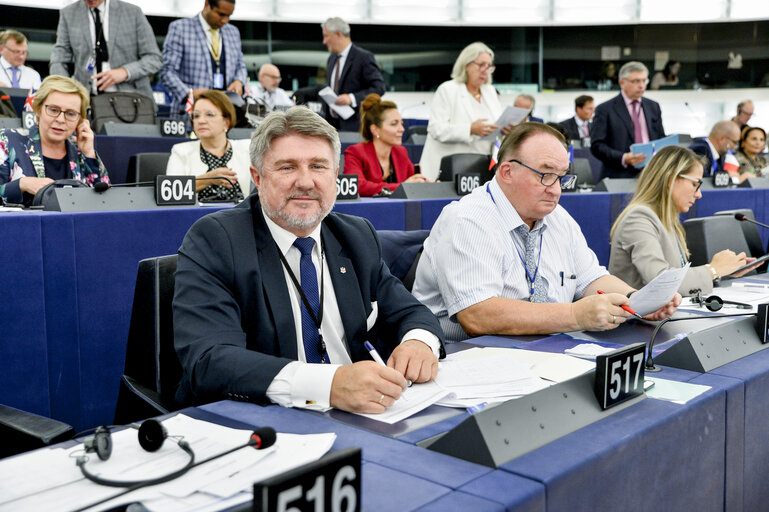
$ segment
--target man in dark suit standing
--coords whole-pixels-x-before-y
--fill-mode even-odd
[[[618,178],[635,178],[640,170],[634,166],[644,162],[646,158],[644,154],[633,154],[630,150],[630,146],[635,143],[645,143],[665,136],[661,116],[661,111],[658,103],[643,96],[649,81],[647,68],[642,62],[630,61],[622,66],[619,73],[620,95],[597,106],[591,132],[591,152],[604,164],[603,177]]]
[[[374,93],[383,95],[385,91],[385,84],[373,54],[351,43],[349,24],[339,17],[327,19],[322,25],[323,41],[330,53],[327,63],[327,77],[329,87],[335,91],[338,96],[337,105],[349,105],[355,110],[355,114],[347,119],[343,119],[330,112],[327,106],[323,104],[325,115],[330,124],[339,130],[356,132],[360,130],[359,106],[367,95]]]
[[[260,125],[251,142],[251,174],[259,191],[235,208],[206,216],[193,225],[180,247],[174,301],[175,346],[184,370],[176,398],[186,404],[225,399],[278,403],[285,406],[319,408],[335,407],[350,411],[380,413],[396,402],[408,381],[425,382],[436,378],[443,336],[436,318],[390,273],[381,258],[381,248],[374,229],[366,219],[331,212],[336,194],[336,179],[341,147],[338,134],[327,122],[305,107],[294,107],[285,112],[271,112]],[[387,366],[373,362],[363,342],[370,341],[387,360]]]
[[[740,138],[740,131],[738,125],[730,120],[724,120],[715,124],[707,137],[695,139],[689,147],[692,151],[706,159],[706,164],[703,166],[704,176],[711,176],[717,171],[723,171],[725,156],[728,150],[735,150],[739,146]]]
[[[590,130],[595,109],[593,96],[585,95],[581,95],[575,99],[575,116],[574,116],[559,123],[566,131],[570,140],[583,140],[590,137]]]

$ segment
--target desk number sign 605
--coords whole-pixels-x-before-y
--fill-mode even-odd
[[[596,375],[595,392],[602,408],[606,409],[639,395],[644,392],[644,365],[645,343],[637,343],[596,357]]]
[[[348,448],[328,455],[314,462],[283,474],[254,484],[254,494],[253,511],[258,512],[357,512],[361,509],[360,491],[361,487],[361,448]]]

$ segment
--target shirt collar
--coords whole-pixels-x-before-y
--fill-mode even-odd
[[[272,219],[267,216],[260,204],[259,206],[262,211],[266,224],[281,253],[286,255],[293,245],[294,242],[298,237],[275,223]],[[319,223],[309,236],[315,240],[315,250],[321,251],[321,229],[322,223]]]
[[[105,0],[103,3],[96,7],[97,8],[91,9],[89,7],[89,10],[98,10],[101,18],[104,19],[104,15],[109,11],[107,11],[109,0]]]
[[[344,59],[348,56],[352,43],[351,43],[347,45],[347,47],[339,54],[340,56],[340,58]]]
[[[4,69],[8,69],[12,67],[12,66],[4,57],[0,56],[0,67],[1,65]],[[20,69],[23,66],[19,66]]]
[[[620,93],[627,107],[630,108],[633,101],[636,101],[629,98],[624,92],[625,91],[620,90]],[[640,97],[637,101],[641,104],[642,102]]]
[[[200,22],[204,32],[204,34],[210,34],[211,29],[213,29],[208,23],[202,15],[202,11],[201,11],[198,16],[199,22]],[[220,29],[214,29],[217,33]]]
[[[488,182],[488,190],[492,196],[505,225],[509,226],[509,230],[512,232],[520,226],[525,224],[515,208],[506,196],[499,185],[496,176]],[[544,229],[548,224],[548,216],[536,221],[531,231],[535,231],[541,227]]]
[[[706,141],[710,149],[712,157],[713,157],[714,161],[718,161],[721,157],[721,156],[715,147],[710,140],[709,137],[705,137],[705,141]]]

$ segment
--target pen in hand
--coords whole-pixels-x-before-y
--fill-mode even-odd
[[[640,319],[642,319],[642,317],[635,311],[627,305],[622,305],[620,306],[622,309]],[[605,294],[605,292],[601,290],[597,290],[598,295],[599,294]]]
[[[366,349],[369,353],[374,361],[381,365],[386,366],[386,364],[379,354],[375,347],[369,342],[365,340],[364,345]],[[408,386],[411,387],[413,383],[412,381],[407,379]]]

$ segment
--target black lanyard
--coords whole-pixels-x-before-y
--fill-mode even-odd
[[[318,311],[318,315],[316,316],[298,280],[289,265],[279,246],[275,243],[281,261],[288,273],[300,296],[303,303],[310,315],[318,330],[319,338],[319,351],[321,354],[321,362],[326,363],[326,347],[323,338],[321,327],[323,315],[324,297],[324,270],[325,250],[321,247],[321,255],[320,264],[321,268],[320,283],[320,301]]]

